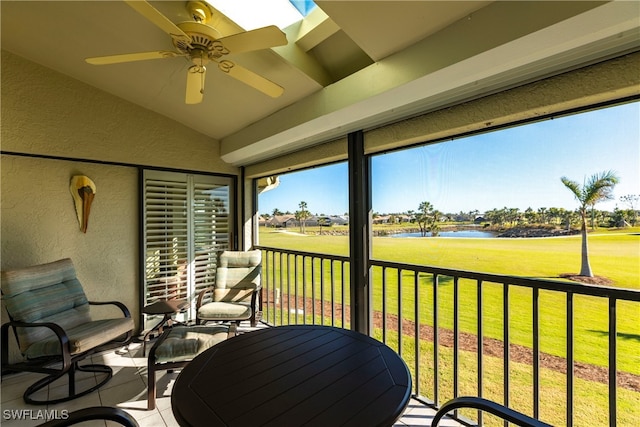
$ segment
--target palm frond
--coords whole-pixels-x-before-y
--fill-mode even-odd
[[[563,176],[561,179],[562,183],[573,193],[575,197],[581,204],[583,203],[582,196],[582,190],[580,184],[575,181],[571,180],[568,178]]]
[[[583,190],[584,192],[584,204],[593,205],[598,202],[604,200],[611,199],[613,198],[612,194],[614,186],[620,181],[614,171],[606,171],[599,174],[592,175],[587,182]]]

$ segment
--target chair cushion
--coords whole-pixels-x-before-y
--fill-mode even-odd
[[[239,302],[243,302],[250,303],[254,289],[225,289],[215,288],[213,297],[214,295],[213,301]]]
[[[216,326],[176,326],[171,329],[168,336],[164,340],[159,343],[155,349],[155,363],[177,362],[190,360],[202,352],[216,344],[228,338],[229,327],[225,325],[218,325]]]
[[[261,262],[261,251],[257,249],[256,250],[242,251],[223,251],[220,256],[220,260],[219,267],[223,267],[236,268],[240,267],[249,268],[260,266]]]
[[[260,289],[261,283],[260,277],[261,273],[261,250],[253,250],[244,252],[228,251],[223,251],[220,256],[219,263],[216,270],[215,287],[219,289],[229,288],[254,290]]]
[[[29,323],[42,322],[51,322],[57,324],[67,331],[91,321],[89,305],[81,285],[76,276],[75,269],[71,260],[67,258],[58,261],[14,270],[7,270],[2,272],[2,290],[3,298],[7,310],[13,320]],[[54,337],[50,329],[43,328],[18,328],[16,332],[23,355],[31,345]]]
[[[261,267],[236,267],[232,268],[224,267],[218,267],[216,271],[216,288],[226,288],[249,289],[253,290],[260,288],[260,279]]]
[[[205,320],[246,320],[252,317],[252,310],[250,306],[242,303],[215,302],[211,302],[202,306],[198,309],[197,318]]]
[[[11,270],[6,270],[2,271],[2,292],[6,295],[16,295],[27,291],[31,291],[72,280],[76,278],[75,268],[70,258],[66,258],[60,260],[48,263]]]
[[[78,326],[71,328],[65,330],[69,338],[70,346],[71,355],[81,353],[107,343],[112,340],[131,331],[134,327],[134,321],[130,318],[118,318],[116,319],[105,319],[86,322]],[[25,352],[25,356],[30,359],[46,356],[53,356],[61,354],[60,344],[56,336],[35,343],[29,346]],[[40,329],[51,330],[44,328],[36,328]]]

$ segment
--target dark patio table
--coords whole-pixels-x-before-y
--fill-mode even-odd
[[[349,330],[325,326],[300,325],[275,327],[247,333],[225,340],[197,356],[179,375],[173,388],[171,401],[174,415],[181,426],[367,426],[390,426],[400,417],[410,399],[412,388],[410,372],[402,359],[388,346],[368,336]]]

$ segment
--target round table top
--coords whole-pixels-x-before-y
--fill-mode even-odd
[[[188,301],[183,300],[172,299],[174,300],[165,300],[157,301],[144,307],[142,310],[143,313],[152,315],[163,314],[171,314],[179,311],[184,308],[188,306]]]
[[[358,426],[390,426],[400,417],[410,399],[412,388],[411,375],[404,361],[388,346],[370,337],[353,331],[327,326],[298,325],[276,327],[250,332],[226,340],[203,352],[181,371],[172,390],[172,409],[177,421],[184,426],[283,426],[290,425],[329,426],[345,425]]]

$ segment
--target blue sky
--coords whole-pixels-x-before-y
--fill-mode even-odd
[[[582,183],[585,177],[607,170],[614,170],[621,180],[614,190],[615,200],[598,204],[596,209],[613,210],[616,205],[626,208],[619,200],[620,196],[631,194],[640,195],[640,102],[570,116],[437,144],[375,156],[372,161],[373,197],[373,210],[379,213],[395,213],[416,210],[422,201],[428,201],[439,211],[447,213],[468,212],[476,209],[481,212],[496,208],[518,208],[522,211],[528,208],[553,207],[574,209],[578,206],[572,194],[559,180],[563,176]],[[280,186],[259,196],[259,211],[270,213],[276,208],[282,211],[296,212],[300,201],[306,201],[310,211],[319,214],[343,214],[348,211],[348,187],[347,164],[342,163],[281,175]]]

